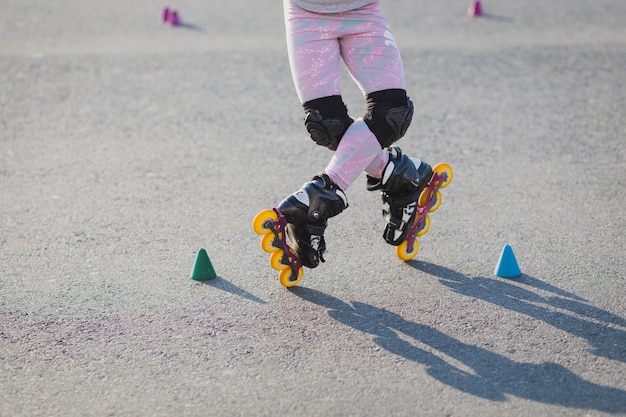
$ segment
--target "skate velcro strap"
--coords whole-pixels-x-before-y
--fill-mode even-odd
[[[394,217],[390,217],[387,219],[387,227],[385,228],[384,237],[387,243],[398,246],[406,237],[410,223],[411,222],[404,222],[400,219]],[[399,233],[399,235],[395,234]]]
[[[323,236],[325,230],[328,224],[320,225],[307,224],[306,227],[307,231],[312,235]]]
[[[387,224],[394,230],[399,230],[400,225],[402,224],[402,220],[395,217],[389,216],[386,220]]]
[[[382,189],[382,184],[381,180],[370,176],[367,176],[367,180],[366,189],[369,191],[374,191]]]
[[[392,197],[388,195],[385,195],[385,201],[389,203],[390,207],[404,207],[408,205],[417,201],[417,196],[413,195],[409,195],[397,197]]]

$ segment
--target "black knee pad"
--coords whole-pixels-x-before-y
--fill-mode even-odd
[[[367,110],[364,119],[369,128],[374,134],[383,148],[388,147],[404,136],[411,122],[414,111],[413,103],[408,97],[405,90],[401,89],[389,89],[371,93],[366,96],[367,104]]]
[[[336,150],[345,132],[354,121],[348,114],[347,108],[339,95],[317,98],[303,104],[305,115],[305,126],[311,137],[318,145],[326,147],[333,151]]]

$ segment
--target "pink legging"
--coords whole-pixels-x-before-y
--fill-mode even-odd
[[[292,74],[298,96],[302,103],[318,98],[341,94],[341,81],[340,66],[342,58],[351,75],[363,94],[389,89],[405,89],[405,76],[401,58],[388,24],[377,1],[359,9],[339,13],[321,14],[307,11],[284,0],[285,20],[289,58]],[[364,170],[369,175],[379,178],[388,160],[388,154],[381,146],[362,118],[358,118],[346,131],[334,155],[325,171],[338,186],[345,191]]]

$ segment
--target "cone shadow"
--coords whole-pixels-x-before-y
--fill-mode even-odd
[[[240,297],[260,304],[267,304],[267,302],[239,287],[226,280],[218,275],[216,279],[211,280],[207,281],[197,281],[203,284],[213,287]]]
[[[471,277],[445,267],[423,262],[414,262],[408,264],[418,270],[438,278],[439,282],[459,294],[484,301],[543,322],[565,332],[588,341],[593,354],[624,363],[626,363],[626,352],[616,340],[626,340],[626,319],[592,305],[582,298],[543,282],[538,279],[523,274],[516,279],[501,279],[478,276]],[[556,295],[546,296],[536,290],[546,291]]]

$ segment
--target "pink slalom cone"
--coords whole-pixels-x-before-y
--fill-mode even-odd
[[[170,11],[169,7],[165,7],[162,12],[162,14],[161,19],[162,23],[166,24],[169,22],[170,18],[171,11]]]
[[[482,8],[481,4],[479,0],[472,0],[468,9],[467,14],[470,16],[476,17],[481,16],[483,15]]]
[[[170,15],[170,24],[173,26],[180,26],[181,22],[177,10],[173,10]]]

